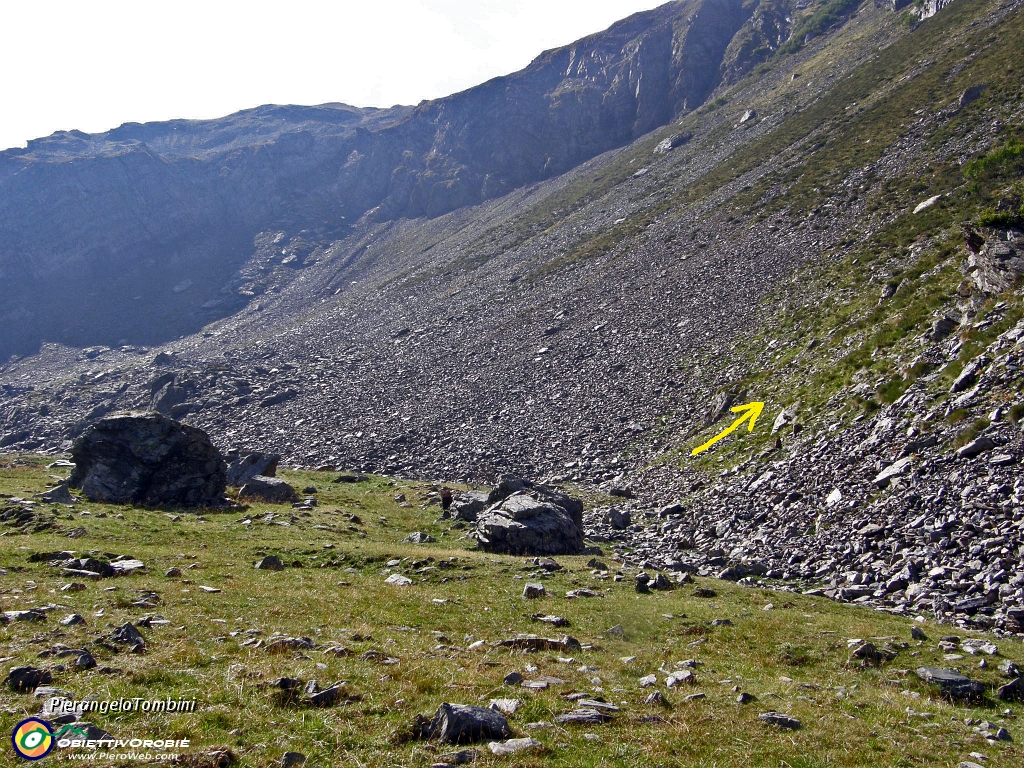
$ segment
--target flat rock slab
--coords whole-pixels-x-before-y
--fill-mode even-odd
[[[955,699],[968,700],[981,698],[984,694],[984,685],[971,679],[955,670],[923,666],[916,670],[917,675],[926,682],[938,686],[943,694]]]
[[[508,716],[512,716],[520,708],[522,701],[518,699],[501,698],[499,699],[491,699],[489,703],[489,708],[496,710]]]
[[[499,756],[511,755],[522,751],[542,748],[543,744],[537,740],[532,738],[520,738],[518,739],[512,739],[502,742],[489,742],[488,747],[493,754]]]
[[[773,711],[769,711],[758,715],[758,719],[763,722],[783,728],[792,729],[798,729],[802,726],[799,720],[789,715]]]
[[[595,709],[587,708],[581,708],[555,717],[554,719],[557,724],[564,724],[598,725],[606,723],[613,719],[609,714]]]

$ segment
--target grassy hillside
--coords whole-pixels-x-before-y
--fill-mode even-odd
[[[354,485],[332,484],[333,474],[288,473],[293,486],[316,486],[319,505],[310,512],[266,505],[196,514],[90,504],[38,509],[38,522],[56,526],[32,533],[5,526],[0,537],[0,605],[5,612],[50,605],[43,623],[15,622],[0,627],[6,666],[56,666],[60,658],[39,659],[40,652],[57,645],[90,648],[100,666],[93,670],[55,672],[54,684],[81,697],[196,698],[196,713],[169,715],[138,713],[96,715],[92,720],[115,736],[143,738],[156,732],[194,740],[195,749],[183,765],[210,765],[214,749],[230,750],[239,766],[271,766],[289,749],[308,755],[309,765],[428,766],[450,748],[401,738],[416,713],[432,714],[441,702],[483,705],[496,698],[518,698],[522,705],[509,720],[514,732],[540,740],[541,750],[496,759],[483,744],[479,764],[534,766],[853,766],[950,766],[980,751],[990,766],[1019,765],[1024,754],[1015,742],[987,742],[976,728],[984,720],[1016,736],[1019,707],[993,700],[970,706],[945,701],[912,673],[919,665],[956,666],[992,686],[1000,682],[999,661],[1024,658],[1024,645],[1004,640],[982,670],[975,655],[948,661],[937,643],[949,630],[797,594],[773,592],[707,580],[644,596],[633,591],[633,575],[607,556],[597,556],[606,570],[588,564],[590,556],[557,558],[563,569],[549,575],[525,559],[478,553],[431,505],[432,486],[376,478]],[[86,583],[82,592],[62,590],[72,579],[30,556],[69,548],[98,557],[129,553],[147,564],[144,573]],[[322,689],[342,680],[348,704],[322,709],[280,702],[269,684],[282,676],[317,681]],[[37,459],[7,458],[0,465],[0,494],[24,498],[44,488],[52,471]],[[565,696],[576,692],[598,697],[620,708],[606,725],[533,727],[575,707]],[[576,637],[581,650],[521,653],[494,645],[519,633]],[[94,642],[128,620],[135,623],[146,640],[146,654],[112,653]],[[893,661],[866,668],[850,657],[851,642],[859,638],[899,651]],[[6,729],[38,708],[40,702],[4,689],[0,727]],[[273,654],[252,644],[277,634],[313,639],[316,648]],[[540,692],[502,684],[510,672],[563,680]],[[795,716],[803,726],[793,732],[764,724],[757,716],[771,709]],[[691,659],[696,682],[668,689],[664,679]],[[281,572],[257,571],[252,565],[268,553],[288,564]],[[521,597],[525,581],[542,581],[549,596],[533,601]],[[567,618],[569,628],[559,629],[528,618],[537,612]],[[412,545],[402,540],[417,529],[437,539],[437,544]],[[383,583],[390,573],[406,574],[414,582],[404,588]],[[86,625],[63,628],[58,619],[77,611]],[[589,588],[598,596],[568,600],[567,590]],[[643,703],[654,689],[663,693],[666,705]],[[911,639],[911,624],[928,634],[925,642]],[[638,680],[654,673],[657,686],[642,689]],[[15,764],[6,751],[0,764]],[[741,692],[756,698],[738,703]]]

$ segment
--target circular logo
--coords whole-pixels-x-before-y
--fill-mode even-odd
[[[50,725],[46,721],[35,718],[30,718],[19,723],[15,728],[12,735],[12,743],[15,753],[26,760],[39,760],[49,754],[54,745],[54,734]]]

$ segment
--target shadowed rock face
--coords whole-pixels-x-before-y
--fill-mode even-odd
[[[125,125],[101,135],[61,132],[0,154],[0,320],[6,329],[0,341],[0,357],[33,351],[44,339],[74,346],[159,343],[236,312],[260,291],[247,282],[246,265],[282,257],[297,270],[316,260],[316,246],[347,234],[349,223],[367,214],[375,221],[443,214],[558,175],[603,152],[618,147],[700,105],[723,77],[738,78],[757,60],[742,53],[752,40],[761,41],[764,12],[738,37],[758,4],[732,0],[681,0],[629,18],[572,45],[543,53],[523,71],[415,108],[358,109],[335,103],[316,107],[261,107],[218,120]],[[286,231],[297,244],[266,242],[259,234]]]
[[[154,506],[213,506],[222,503],[226,479],[226,463],[202,430],[184,425],[157,414],[115,416],[101,420],[86,430],[72,446],[72,458],[76,465],[68,484],[81,489],[88,499],[98,502],[140,504]]]

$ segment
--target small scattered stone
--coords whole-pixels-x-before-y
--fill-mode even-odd
[[[525,599],[535,599],[543,597],[547,594],[543,584],[539,583],[528,582],[525,586],[522,595]]]
[[[783,728],[792,729],[799,729],[801,725],[800,721],[792,716],[774,711],[771,711],[759,714],[758,718],[763,722]]]
[[[532,738],[519,738],[517,739],[512,739],[502,742],[492,742],[488,743],[488,747],[493,754],[499,756],[504,756],[527,750],[543,748],[542,743]]]

